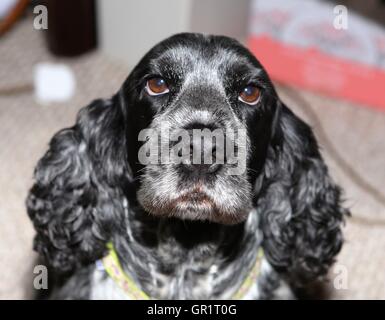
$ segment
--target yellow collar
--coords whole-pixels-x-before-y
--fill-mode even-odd
[[[125,273],[122,268],[120,264],[119,259],[115,250],[111,242],[106,245],[110,253],[102,259],[102,262],[105,270],[108,274],[115,282],[125,293],[131,300],[150,300],[151,298],[135,284],[134,280]],[[237,300],[241,300],[246,294],[248,292],[252,285],[256,283],[259,274],[263,253],[262,249],[260,249],[257,256],[256,261],[253,267],[249,273],[247,277],[231,299]]]

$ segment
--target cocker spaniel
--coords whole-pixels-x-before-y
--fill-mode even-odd
[[[294,298],[296,290],[310,281],[324,277],[342,246],[341,224],[347,211],[341,204],[341,190],[331,180],[311,128],[293,114],[280,100],[266,72],[256,58],[235,40],[226,37],[184,33],[169,37],[149,51],[134,69],[112,99],[96,100],[80,111],[75,126],[59,131],[52,139],[48,150],[35,169],[35,181],[27,200],[28,213],[37,231],[33,247],[44,259],[54,280],[50,298],[95,299],[231,299]],[[210,132],[223,132],[202,147],[194,134],[201,131]],[[167,140],[161,132],[169,130],[174,135]],[[209,155],[213,161],[199,162],[203,156]],[[179,151],[167,158],[177,146]]]

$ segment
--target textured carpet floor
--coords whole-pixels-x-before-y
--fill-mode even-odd
[[[32,268],[35,256],[31,248],[33,230],[25,210],[24,201],[32,180],[33,167],[46,149],[50,137],[59,129],[73,124],[77,111],[93,99],[99,97],[109,97],[117,90],[129,71],[125,65],[111,60],[97,52],[75,59],[58,60],[49,55],[45,48],[43,34],[33,29],[31,20],[26,19],[0,41],[0,89],[32,83],[32,71],[35,63],[46,61],[61,61],[67,63],[75,73],[77,82],[77,93],[68,103],[48,106],[42,106],[37,104],[32,93],[28,91],[6,96],[0,94],[0,267],[0,299],[28,298],[31,286]],[[323,153],[335,180],[343,186],[346,192],[347,203],[351,208],[354,217],[348,220],[345,229],[346,243],[330,276],[331,298],[342,299],[385,299],[385,204],[371,195],[343,165],[333,151],[337,151],[341,158],[377,190],[383,190],[385,179],[385,113],[376,112],[369,109],[309,93],[288,91],[285,87],[277,86],[282,99],[297,113],[313,125],[323,147]],[[345,289],[335,289],[333,285],[335,276],[342,270],[347,270],[348,281]],[[317,119],[312,118],[312,113],[316,113]],[[315,121],[320,121],[322,129]]]

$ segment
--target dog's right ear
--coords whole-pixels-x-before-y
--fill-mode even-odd
[[[80,265],[89,263],[98,259],[104,254],[106,245],[110,238],[112,229],[116,230],[124,226],[124,197],[123,192],[131,180],[131,173],[126,160],[125,123],[122,108],[117,97],[111,100],[97,100],[81,110],[78,115],[76,125],[58,132],[51,140],[49,150],[39,162],[35,170],[35,182],[27,198],[27,207],[29,215],[37,232],[34,243],[34,247],[46,260],[48,264],[60,272],[68,272]]]
[[[343,205],[341,189],[333,182],[320,152],[317,141],[310,127],[300,119],[284,105],[280,103],[280,113],[276,121],[276,127],[265,165],[264,180],[264,185],[258,199],[258,209],[260,213],[260,224],[263,234],[263,245],[265,254],[270,264],[279,272],[286,275],[287,279],[295,286],[306,284],[314,280],[322,279],[335,261],[335,257],[340,250],[343,243],[342,229],[344,218],[348,216],[349,212]]]

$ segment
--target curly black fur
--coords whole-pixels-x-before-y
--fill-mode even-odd
[[[279,125],[268,152],[264,174],[264,182],[256,203],[256,207],[262,217],[261,226],[264,235],[263,246],[270,263],[279,271],[286,273],[289,281],[297,284],[309,281],[326,274],[336,255],[340,250],[343,242],[342,233],[340,227],[344,217],[349,212],[341,206],[341,190],[330,179],[327,168],[320,155],[318,145],[309,126],[300,120],[284,106],[280,116]]]
[[[131,182],[130,174],[126,162],[125,149],[121,147],[125,144],[124,123],[120,107],[112,101],[97,100],[79,112],[77,123],[74,127],[62,130],[55,135],[51,141],[49,150],[39,162],[35,171],[35,184],[32,188],[27,200],[28,213],[37,231],[33,247],[46,258],[50,265],[60,272],[69,272],[80,266],[94,261],[102,256],[105,251],[106,242],[110,239],[112,230],[116,230],[122,227],[123,210],[122,205],[122,188]]]

